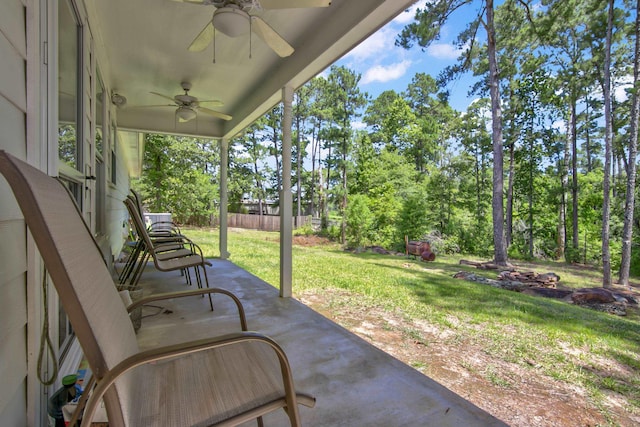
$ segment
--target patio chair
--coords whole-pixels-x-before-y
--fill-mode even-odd
[[[90,391],[81,426],[89,426],[98,404],[103,400],[110,427],[137,426],[234,425],[257,418],[260,424],[262,415],[284,407],[292,426],[300,425],[298,404],[314,406],[313,397],[296,393],[288,360],[282,348],[270,338],[254,332],[240,332],[142,351],[138,348],[133,327],[98,248],[78,209],[61,183],[5,152],[0,150],[0,172],[6,179],[16,198],[68,317],[84,352],[97,386]],[[213,288],[191,292],[214,292]]]
[[[206,268],[207,262],[204,257],[200,248],[184,236],[172,237],[163,238],[162,242],[173,244],[178,243],[191,245],[189,250],[181,249],[175,251],[161,252],[167,248],[163,244],[158,245],[158,240],[150,238],[144,223],[134,203],[131,199],[127,198],[124,202],[127,207],[137,233],[143,244],[143,252],[141,261],[139,262],[131,280],[131,286],[135,287],[139,280],[149,258],[151,257],[157,270],[165,272],[174,271],[185,271],[190,284],[190,276],[188,271],[189,267],[194,269],[196,280],[199,288],[203,288],[202,283],[203,277],[207,288],[209,287],[208,278],[206,272]],[[204,275],[199,274],[201,268]]]
[[[152,222],[148,225],[148,231],[150,236],[154,237],[154,236],[172,235],[177,234],[182,235],[179,225],[172,221],[156,221]],[[129,197],[134,201],[137,208],[140,214],[141,218],[145,219],[144,218],[143,204],[141,195],[134,189],[130,189],[130,193]]]
[[[165,232],[150,234],[145,226],[135,219],[132,210],[138,212],[139,218],[142,218],[141,212],[138,205],[132,195],[123,202],[128,210],[131,222],[138,240],[134,242],[131,253],[119,276],[119,283],[124,285],[131,276],[131,283],[126,287],[134,288],[149,257],[149,248],[142,233],[146,233],[154,248],[155,257],[158,261],[163,262],[175,258],[188,257],[193,255],[202,257],[202,252],[198,246],[187,238],[178,233]],[[187,282],[191,284],[190,277],[187,273]],[[198,260],[196,257],[191,260]],[[181,269],[183,272],[187,269]]]

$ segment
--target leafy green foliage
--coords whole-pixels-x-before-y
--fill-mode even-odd
[[[144,203],[150,212],[170,212],[174,221],[187,224],[204,225],[210,222],[211,215],[216,212],[216,203],[218,199],[217,172],[218,156],[217,145],[212,141],[185,137],[165,136],[148,134],[145,138],[145,155],[141,180],[133,182],[133,187],[141,193]]]
[[[369,237],[374,218],[368,206],[368,198],[363,195],[353,195],[349,197],[348,205],[346,210],[347,242],[348,245],[359,250],[369,241]]]

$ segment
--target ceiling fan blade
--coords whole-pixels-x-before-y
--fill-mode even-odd
[[[227,121],[232,119],[232,116],[219,112],[203,107],[199,107],[198,111],[202,112],[211,116],[219,118]]]
[[[260,0],[260,5],[265,9],[275,9],[298,8],[306,8],[323,7],[327,7],[331,5],[331,0]]]
[[[203,4],[203,0],[173,0],[171,1],[178,2],[186,3],[199,4]]]
[[[204,28],[196,37],[192,42],[188,48],[188,50],[194,52],[198,52],[204,50],[210,44],[213,39],[215,30],[211,21],[204,27]]]
[[[257,34],[273,51],[281,57],[288,57],[294,52],[294,48],[284,39],[270,26],[262,19],[256,16],[251,16],[252,23],[251,27],[253,32]]]
[[[199,104],[207,103],[208,104],[211,106],[219,107],[224,106],[224,103],[220,100],[199,100],[198,103]]]
[[[163,94],[151,91],[150,93],[164,98],[169,100],[173,102],[175,102],[174,98]]]

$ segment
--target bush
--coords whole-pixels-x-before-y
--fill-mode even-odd
[[[310,236],[315,234],[312,225],[310,221],[298,228],[293,231],[293,234],[297,236]]]
[[[349,196],[346,212],[346,238],[348,247],[359,248],[363,247],[370,237],[371,226],[373,222],[373,215],[369,209],[368,204],[368,197],[363,195],[357,195]]]
[[[430,243],[432,252],[439,254],[456,254],[461,252],[459,245],[456,243],[455,238],[449,236],[443,235],[437,230],[433,230],[423,236],[422,240],[426,240]]]

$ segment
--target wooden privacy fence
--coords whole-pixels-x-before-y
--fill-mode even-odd
[[[280,231],[280,216],[268,215],[256,215],[246,214],[230,213],[228,217],[228,226],[237,228],[254,229],[266,231]],[[294,229],[304,226],[306,224],[311,222],[311,216],[292,216],[292,225]]]

